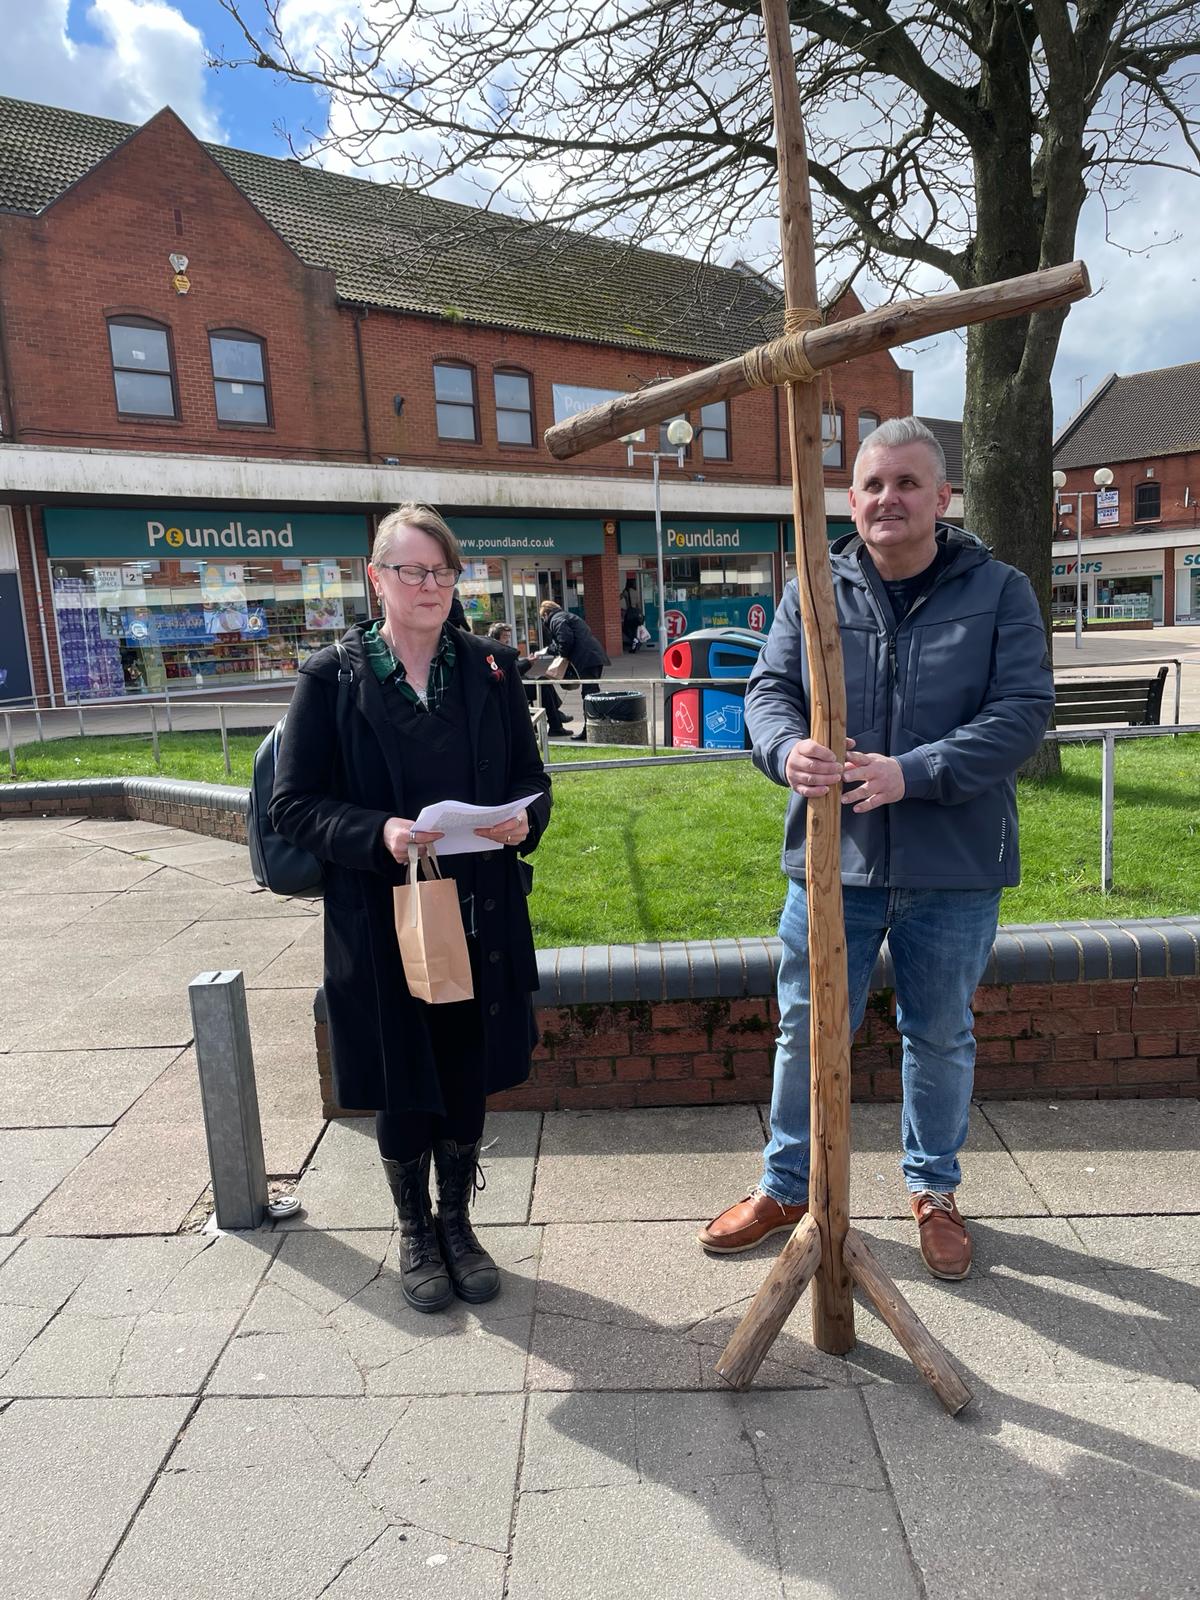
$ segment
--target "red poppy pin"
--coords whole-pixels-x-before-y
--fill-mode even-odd
[[[498,683],[503,681],[504,675],[503,671],[498,665],[493,654],[489,654],[486,658],[493,679]]]

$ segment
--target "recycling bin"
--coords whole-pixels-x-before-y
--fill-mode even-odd
[[[749,749],[751,743],[745,721],[745,683],[767,638],[763,634],[740,628],[700,629],[673,642],[667,649],[663,661],[665,677],[682,681],[665,686],[664,743],[669,747],[703,749]],[[712,684],[698,684],[682,680],[707,679],[719,680]]]

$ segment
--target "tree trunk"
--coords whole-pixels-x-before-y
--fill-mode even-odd
[[[1051,553],[1053,506],[1052,472],[1053,420],[1050,377],[1063,317],[1055,313],[979,324],[968,329],[963,435],[965,525],[985,540],[997,557],[1027,574],[1040,601],[1049,649]],[[1032,139],[1026,47],[1014,19],[996,28],[980,80],[981,135],[974,141],[976,232],[971,254],[972,280],[983,283],[1048,264],[1041,257],[1044,210],[1034,193],[1032,181]],[[1044,745],[1025,769],[1026,775],[1051,776],[1060,770],[1057,744]]]
[[[1048,378],[1026,385],[1012,369],[1012,353],[985,336],[1000,324],[986,324],[969,330],[964,428],[964,493],[966,526],[990,546],[995,556],[1027,574],[1039,599],[1050,649],[1050,591],[1053,520],[1051,395]],[[1056,776],[1060,770],[1058,745],[1048,742],[1027,762],[1022,775],[1041,778]]]

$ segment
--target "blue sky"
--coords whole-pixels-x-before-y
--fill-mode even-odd
[[[234,24],[216,0],[0,0],[0,93],[133,122],[143,122],[164,104],[170,104],[199,136],[270,154],[287,155],[280,123],[302,144],[306,126],[318,131],[326,126],[325,106],[317,95],[253,68],[215,72],[205,65],[206,52],[241,54]],[[1111,370],[1126,373],[1200,359],[1200,267],[1199,182],[1176,174],[1146,171],[1139,175],[1134,201],[1115,219],[1119,235],[1132,245],[1179,239],[1138,257],[1116,248],[1105,238],[1105,217],[1098,198],[1089,199],[1081,222],[1077,253],[1087,261],[1098,296],[1073,310],[1066,325],[1054,377],[1055,417],[1061,425]],[[898,360],[914,369],[915,409],[921,413],[949,417],[960,414],[964,377],[963,344],[952,334],[914,351],[897,351]],[[329,13],[349,8],[352,0],[329,0],[326,6],[297,2],[309,42],[318,37]]]

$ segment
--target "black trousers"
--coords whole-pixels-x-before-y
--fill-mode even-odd
[[[437,1139],[472,1145],[482,1136],[486,1108],[485,1057],[482,1021],[478,999],[451,1004],[427,1006],[426,1015],[445,1109],[443,1114],[414,1111],[377,1111],[376,1132],[381,1157],[410,1162],[429,1150]]]

